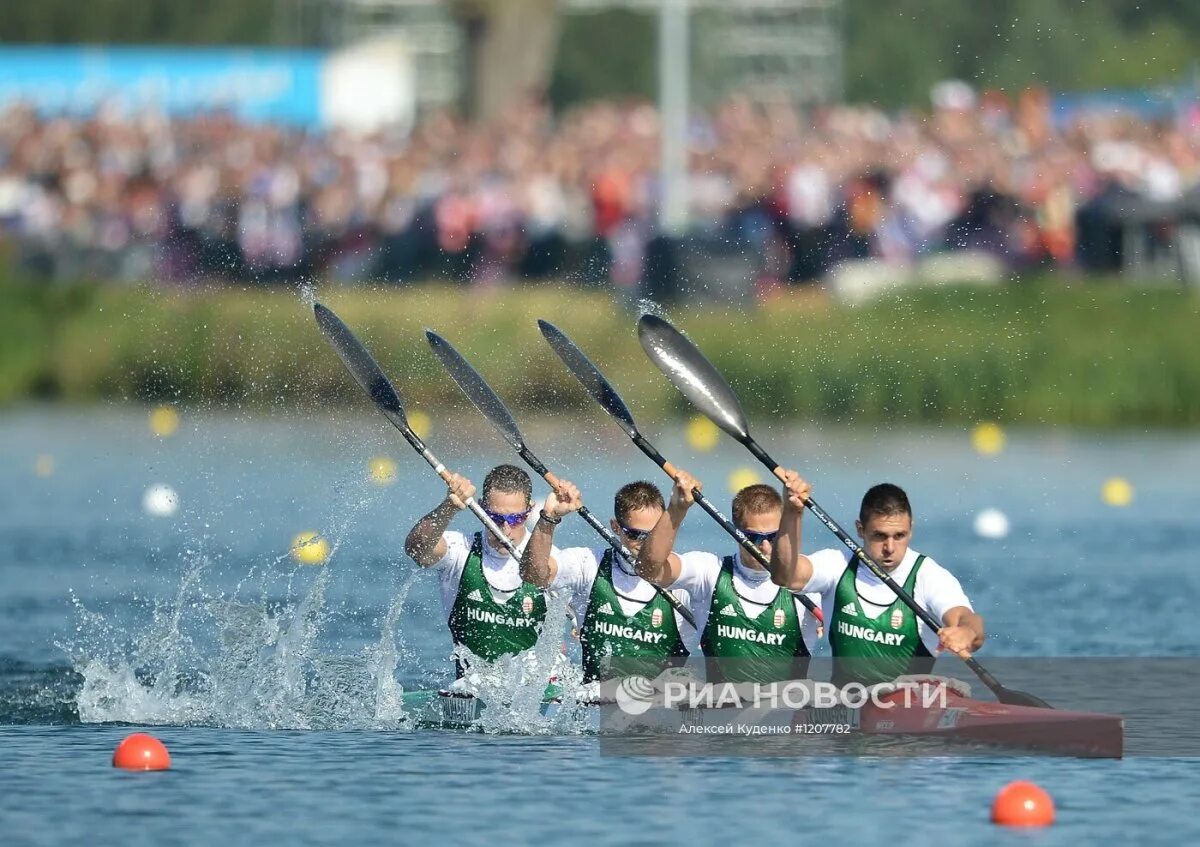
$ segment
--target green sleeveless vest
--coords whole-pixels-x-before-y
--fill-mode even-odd
[[[833,681],[839,685],[857,682],[867,685],[890,681],[903,674],[921,672],[932,665],[932,661],[923,663],[919,659],[933,659],[921,640],[916,615],[898,596],[880,615],[873,619],[866,616],[856,585],[858,559],[852,558],[835,588],[833,610],[829,624],[829,638],[834,658]],[[925,555],[919,555],[903,587],[911,597]]]
[[[483,541],[481,532],[476,534],[461,576],[457,594],[449,616],[448,623],[454,643],[464,645],[475,655],[490,663],[503,655],[521,653],[535,646],[547,610],[544,591],[525,581],[503,605],[495,601],[483,570]]]
[[[612,577],[613,553],[609,549],[603,556],[589,596],[586,614],[580,632],[585,683],[613,676],[608,665],[609,657],[623,659],[618,666],[623,673],[636,673],[651,678],[657,676],[668,663],[664,659],[685,657],[689,654],[681,639],[674,613],[666,599],[657,592],[632,618],[624,615]]]
[[[724,559],[714,590],[708,619],[701,641],[702,651],[707,658],[708,682],[773,682],[804,677],[807,671],[809,651],[804,641],[794,598],[790,591],[779,589],[774,600],[756,617],[748,617],[733,583],[734,559],[730,556]]]

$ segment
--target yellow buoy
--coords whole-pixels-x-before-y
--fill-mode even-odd
[[[735,494],[742,489],[746,487],[760,482],[762,477],[753,469],[748,467],[739,467],[731,473],[728,479],[728,483],[730,492]]]
[[[376,456],[369,460],[369,473],[372,480],[380,486],[387,486],[395,482],[397,475],[397,463],[388,456]]]
[[[34,465],[34,472],[39,477],[46,478],[52,476],[55,471],[55,461],[53,456],[49,454],[39,454],[36,458]]]
[[[997,424],[990,422],[984,422],[975,426],[971,433],[971,442],[974,449],[984,455],[996,455],[1004,449],[1006,437],[1002,428]]]
[[[687,425],[686,434],[687,443],[694,449],[703,452],[708,452],[714,449],[719,439],[719,428],[704,416],[697,415],[692,418]]]
[[[305,565],[323,565],[329,556],[330,546],[326,539],[316,532],[308,531],[299,534],[294,538],[290,550],[291,554],[296,561]]]
[[[1108,506],[1121,507],[1129,505],[1134,497],[1134,490],[1132,485],[1125,479],[1121,477],[1112,477],[1105,481],[1101,493],[1102,499]]]
[[[413,410],[407,416],[408,421],[414,433],[423,440],[427,438],[431,432],[432,422],[430,416],[426,413],[420,410]]]
[[[149,428],[154,435],[160,438],[167,438],[176,432],[180,423],[180,416],[174,406],[164,404],[154,407],[149,414]]]

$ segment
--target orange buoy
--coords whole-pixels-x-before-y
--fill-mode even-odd
[[[145,733],[134,733],[123,739],[114,752],[112,762],[114,767],[132,770],[164,770],[170,768],[170,756],[165,746],[155,737]]]
[[[1055,816],[1054,804],[1050,795],[1038,785],[1028,781],[1014,781],[1001,789],[996,796],[992,808],[992,821],[997,824],[1009,826],[1044,826],[1053,823]]]

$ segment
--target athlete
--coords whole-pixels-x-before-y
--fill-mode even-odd
[[[780,535],[771,558],[772,579],[783,587],[821,594],[835,666],[834,681],[839,684],[854,682],[870,685],[910,673],[928,673],[936,654],[944,649],[967,654],[979,649],[985,638],[983,618],[975,613],[957,578],[931,558],[910,547],[913,519],[908,497],[902,489],[890,483],[877,484],[864,494],[855,527],[868,555],[944,626],[934,632],[888,587],[844,547],[825,549],[807,555],[801,554],[803,504],[811,495],[811,486],[793,471],[784,471],[786,498]]]
[[[691,599],[710,682],[772,682],[806,677],[809,651],[806,639],[815,637],[816,623],[796,596],[771,582],[770,573],[742,548],[724,557],[701,551],[678,554],[672,551],[681,522],[694,501],[693,489],[702,485],[685,471],[677,471],[670,503],[641,547],[637,565],[638,575],[662,587],[687,591]],[[732,501],[733,522],[769,557],[780,527],[783,504],[780,494],[768,485],[755,484],[741,489]]]
[[[406,552],[419,566],[438,572],[443,605],[454,644],[464,646],[477,657],[489,663],[504,655],[521,653],[534,647],[546,616],[546,596],[542,589],[521,579],[518,564],[491,532],[477,532],[471,537],[445,528],[477,490],[467,478],[452,473],[446,498],[411,529],[404,544]],[[531,479],[524,470],[505,463],[492,469],[485,477],[480,505],[504,535],[520,551],[529,536],[527,525],[533,511]],[[458,674],[461,678],[465,665],[458,661]]]
[[[671,660],[688,656],[681,633],[689,627],[652,585],[643,580],[610,548],[573,547],[555,551],[552,545],[553,533],[564,516],[583,507],[578,487],[562,479],[558,488],[548,496],[520,563],[523,580],[554,592],[568,592],[578,620],[585,684],[635,672],[648,677],[656,677]],[[615,494],[611,528],[635,556],[664,509],[662,495],[652,483],[641,481],[625,485]],[[688,599],[684,596],[679,598],[686,607]]]

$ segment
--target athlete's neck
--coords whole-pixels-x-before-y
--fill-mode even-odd
[[[613,553],[612,558],[617,568],[628,576],[639,578],[635,571],[630,568],[625,562],[624,557],[620,555],[614,550]]]
[[[757,584],[767,580],[770,576],[769,572],[755,561],[753,561],[748,565],[740,553],[735,559],[735,570],[745,581]]]
[[[739,548],[737,556],[735,560],[741,566],[744,571],[748,571],[752,573],[767,573],[767,570],[754,558],[743,549]]]

